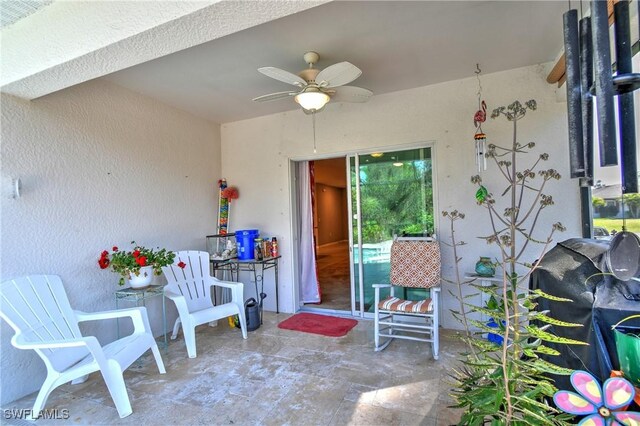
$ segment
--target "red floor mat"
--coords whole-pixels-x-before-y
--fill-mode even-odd
[[[340,337],[346,335],[351,329],[357,325],[357,320],[307,313],[298,313],[278,324],[278,328],[317,334],[333,337]]]

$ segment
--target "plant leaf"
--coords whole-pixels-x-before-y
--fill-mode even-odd
[[[561,353],[558,351],[549,347],[542,345],[541,345],[534,349],[535,352],[550,355],[559,356]]]
[[[572,339],[562,337],[554,335],[550,333],[546,332],[535,326],[530,325],[525,327],[528,332],[533,336],[542,340],[555,343],[571,344],[580,345],[588,345],[588,343]]]
[[[578,323],[574,323],[562,321],[548,316],[542,313],[536,313],[538,314],[532,315],[531,319],[538,320],[547,323],[559,326],[566,327],[582,327],[583,325]]]
[[[573,299],[563,298],[551,295],[539,289],[535,289],[537,290],[533,290],[533,293],[540,297],[550,300],[555,301],[573,302]]]
[[[561,375],[571,375],[574,370],[566,368],[560,367],[556,365],[546,361],[539,358],[530,364],[535,368],[541,371],[554,374]]]

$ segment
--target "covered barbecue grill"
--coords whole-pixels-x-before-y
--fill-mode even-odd
[[[550,316],[564,321],[583,324],[583,327],[562,327],[552,326],[550,331],[559,336],[587,342],[589,346],[544,343],[560,352],[560,356],[541,355],[544,359],[563,367],[588,371],[603,382],[610,376],[611,371],[620,369],[613,333],[611,327],[626,317],[640,313],[640,301],[629,300],[630,295],[640,295],[640,282],[633,280],[621,281],[610,275],[603,274],[606,270],[605,254],[611,242],[588,239],[570,239],[558,244],[545,255],[538,268],[533,272],[530,282],[530,289],[539,289],[549,294],[573,300],[573,302],[558,302],[540,298],[538,310],[550,310]],[[640,334],[640,320],[634,319],[624,323],[620,328]],[[573,390],[567,376],[553,376],[559,389]]]

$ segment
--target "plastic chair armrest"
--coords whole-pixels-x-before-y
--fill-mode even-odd
[[[241,282],[222,281],[217,279],[214,279],[211,283],[212,286],[216,286],[233,289],[244,286],[245,285]]]

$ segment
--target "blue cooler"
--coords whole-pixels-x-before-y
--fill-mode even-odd
[[[251,230],[237,230],[235,234],[238,247],[238,260],[250,260],[254,259],[254,239],[258,237],[259,231],[255,229]]]

